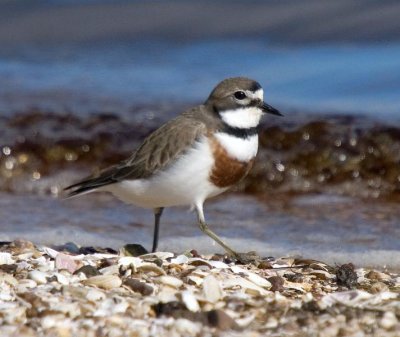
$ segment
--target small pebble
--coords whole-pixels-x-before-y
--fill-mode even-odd
[[[227,330],[232,329],[236,327],[236,324],[234,320],[222,310],[217,309],[219,310],[213,310],[208,312],[207,314],[208,322],[210,326],[215,327],[221,330]]]
[[[14,241],[13,241],[10,246],[17,249],[18,253],[21,253],[25,251],[36,251],[36,249],[33,243],[30,241],[22,239],[18,239]]]
[[[385,283],[381,282],[376,282],[372,284],[370,288],[370,292],[374,294],[377,293],[385,291],[387,291],[389,288]]]
[[[270,262],[263,260],[265,261],[261,261],[258,265],[257,267],[260,269],[271,269],[273,268]]]
[[[191,255],[196,258],[201,258],[201,257],[197,250],[194,249],[190,251]]]
[[[152,294],[154,290],[153,287],[152,287],[144,282],[142,282],[136,279],[130,278],[129,278],[124,281],[124,285],[128,286],[130,289],[143,295],[143,296],[147,296]]]
[[[76,243],[70,242],[68,242],[63,245],[59,247],[58,248],[57,250],[65,251],[74,254],[79,254],[80,252],[80,247],[75,244]]]
[[[94,267],[90,265],[86,265],[76,270],[74,273],[75,274],[83,273],[87,278],[94,276],[100,275],[101,273]]]
[[[372,280],[385,281],[389,280],[391,279],[390,275],[381,272],[375,271],[371,270],[373,271],[369,271],[365,276],[367,278]]]
[[[123,251],[126,256],[135,256],[133,257],[140,256],[146,254],[148,254],[148,252],[142,245],[138,244],[128,244],[123,247]]]
[[[210,259],[210,260],[215,261],[222,261],[224,257],[223,255],[218,255],[217,254],[213,255]]]
[[[291,282],[298,283],[302,283],[304,280],[304,276],[302,274],[298,273],[293,273],[295,274],[286,274],[284,275],[285,279],[286,279]]]
[[[284,290],[283,284],[284,286],[284,280],[282,277],[278,276],[271,276],[273,277],[269,277],[268,280],[272,285],[273,286],[269,289],[272,291],[276,291],[280,292]]]
[[[341,286],[344,286],[350,289],[352,289],[356,287],[358,278],[357,274],[356,274],[354,265],[351,263],[347,263],[349,264],[344,264],[338,267],[336,271],[336,276],[337,284]]]
[[[159,258],[157,258],[153,260],[153,264],[154,262],[158,267],[162,267],[163,263],[163,260]]]
[[[15,273],[18,267],[18,265],[16,264],[0,264],[0,271],[1,271],[12,274]]]

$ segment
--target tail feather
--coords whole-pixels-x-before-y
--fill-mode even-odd
[[[67,198],[73,197],[79,195],[89,193],[103,186],[111,184],[115,182],[115,181],[108,178],[103,177],[99,177],[97,178],[87,179],[71,185],[64,188],[64,191],[69,191],[67,195]]]
[[[76,196],[89,193],[96,190],[96,188],[86,187],[80,187],[76,189],[68,192],[66,196],[66,198],[70,198]],[[64,188],[64,191],[68,190],[66,189],[68,188]]]
[[[124,172],[128,168],[125,166],[112,166],[105,169],[98,173],[98,175],[89,177],[83,180],[73,184],[64,188],[65,191],[69,191],[67,198],[91,192],[103,186],[109,185],[118,182],[118,177],[117,179],[116,174],[120,172]]]

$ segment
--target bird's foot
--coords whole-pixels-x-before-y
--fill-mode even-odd
[[[243,253],[233,252],[235,253],[231,256],[238,262],[242,264],[258,264],[261,260],[262,259],[256,252],[252,251],[247,253]]]

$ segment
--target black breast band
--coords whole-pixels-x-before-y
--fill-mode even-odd
[[[258,134],[259,128],[260,127],[242,128],[232,127],[224,123],[223,126],[220,131],[221,132],[231,135],[236,137],[245,139],[257,134]]]

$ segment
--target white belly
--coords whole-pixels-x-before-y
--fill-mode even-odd
[[[104,187],[98,190],[109,191],[124,202],[134,204],[142,207],[151,208],[175,206],[180,205],[190,205],[204,202],[207,198],[218,195],[226,190],[226,188],[219,188],[213,185],[209,180],[209,174],[214,164],[214,160],[212,154],[208,141],[205,137],[202,141],[196,143],[195,147],[183,156],[172,166],[165,171],[159,173],[148,179],[127,180]]]

